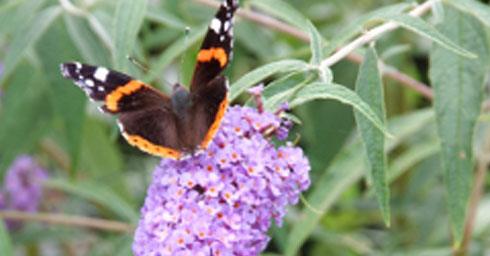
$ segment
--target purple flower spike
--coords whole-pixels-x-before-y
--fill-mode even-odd
[[[3,193],[0,197],[0,209],[4,209],[28,212],[37,212],[42,196],[42,183],[47,177],[47,172],[31,157],[23,155],[25,156],[19,156],[12,164],[7,172],[4,182]],[[11,229],[18,228],[20,224],[16,222],[10,221],[6,225]]]
[[[266,248],[269,238],[266,233],[273,219],[280,226],[288,204],[297,204],[299,194],[309,186],[310,182],[308,174],[310,169],[309,163],[301,149],[289,144],[276,148],[264,133],[270,128],[287,133],[288,129],[277,115],[265,112],[261,113],[252,108],[235,106],[230,107],[214,140],[204,152],[182,160],[163,159],[155,170],[152,183],[148,189],[148,194],[141,212],[141,217],[133,245],[133,251],[136,256],[159,255],[200,255],[204,256],[217,255],[257,255]]]

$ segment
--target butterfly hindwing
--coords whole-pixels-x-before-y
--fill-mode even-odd
[[[137,147],[141,150],[148,153],[163,157],[178,158],[182,155],[179,134],[179,124],[173,112],[165,107],[159,106],[155,106],[150,108],[144,108],[136,111],[124,112],[119,117],[120,128],[123,136],[130,144]]]
[[[196,90],[197,87],[205,85],[219,75],[226,67],[232,58],[233,36],[233,19],[234,13],[238,7],[238,0],[225,0],[221,6],[213,19],[210,23],[209,28],[197,56],[197,62],[191,82],[191,92]]]

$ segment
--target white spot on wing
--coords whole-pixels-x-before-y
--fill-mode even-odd
[[[220,41],[223,42],[225,40],[225,36],[223,35],[220,36]]]
[[[220,32],[221,26],[221,22],[218,18],[214,18],[211,22],[210,27],[216,34],[219,34]]]
[[[230,21],[226,21],[224,24],[224,31],[228,31],[231,26],[231,22]]]
[[[106,82],[107,76],[109,74],[109,70],[105,69],[107,68],[99,67],[95,72],[93,77],[102,82]]]
[[[82,67],[82,64],[78,62],[73,63],[75,64],[77,72],[78,71],[80,71]]]
[[[98,86],[97,89],[99,92],[104,92],[105,90],[103,86]]]
[[[94,81],[90,79],[86,79],[85,81],[85,85],[87,85],[89,87],[93,87],[95,85]]]

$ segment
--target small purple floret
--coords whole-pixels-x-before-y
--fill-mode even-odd
[[[266,248],[269,239],[267,232],[273,219],[280,226],[288,205],[297,203],[300,193],[310,186],[309,173],[310,168],[309,163],[302,150],[288,143],[278,148],[264,135],[264,131],[281,131],[281,137],[286,138],[290,124],[284,127],[284,122],[276,115],[266,112],[260,113],[253,108],[235,106],[229,108],[219,131],[210,146],[202,153],[180,161],[165,159],[156,167],[144,206],[141,210],[141,217],[133,245],[133,251],[136,256],[161,255],[257,255]]]

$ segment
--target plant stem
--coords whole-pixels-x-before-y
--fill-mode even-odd
[[[321,67],[326,68],[331,66],[339,61],[343,59],[355,50],[368,43],[373,41],[378,38],[382,35],[393,30],[397,29],[400,25],[393,21],[389,21],[372,29],[355,39],[353,41],[337,50],[335,53],[323,61],[322,60]],[[419,5],[409,12],[409,15],[414,16],[420,16],[430,10],[432,6],[436,0],[429,0]]]
[[[0,211],[0,219],[6,219],[18,221],[28,221],[41,222],[49,224],[62,225],[66,226],[81,227],[124,233],[129,233],[133,231],[133,226],[129,224],[117,221],[108,220],[93,218],[78,216],[70,216],[63,214],[37,213],[30,213],[19,211]]]
[[[467,255],[476,219],[477,212],[480,200],[484,192],[484,186],[488,169],[490,162],[490,136],[487,134],[485,143],[483,147],[482,152],[477,158],[477,162],[476,173],[473,185],[473,189],[470,196],[467,216],[464,229],[464,234],[462,244],[460,248],[453,253],[453,255],[460,256]]]

